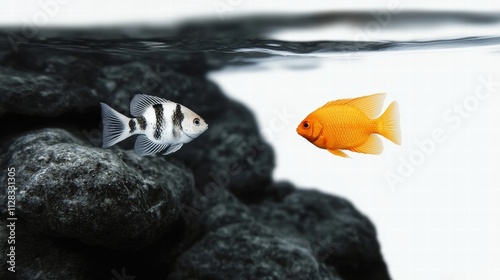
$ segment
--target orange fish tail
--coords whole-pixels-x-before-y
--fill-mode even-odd
[[[389,106],[383,114],[377,119],[378,123],[378,133],[396,144],[401,145],[401,133],[399,121],[399,109],[398,103],[394,100]]]

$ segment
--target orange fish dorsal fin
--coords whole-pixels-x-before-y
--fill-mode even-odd
[[[355,98],[334,100],[326,103],[323,107],[327,107],[333,105],[350,105],[355,107],[365,113],[369,118],[374,119],[380,114],[382,107],[386,94],[384,93],[379,93]]]

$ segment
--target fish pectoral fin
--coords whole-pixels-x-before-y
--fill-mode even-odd
[[[169,147],[165,153],[163,153],[163,155],[167,155],[175,152],[179,150],[183,145],[183,143],[178,143],[180,144],[174,144],[169,146]]]
[[[350,150],[354,152],[377,155],[382,153],[383,149],[383,145],[381,139],[377,136],[373,134],[368,137],[368,138],[364,143],[358,146],[351,149]]]
[[[379,93],[375,94],[349,99],[341,99],[328,102],[322,107],[327,107],[333,105],[350,105],[355,107],[365,113],[369,118],[374,119],[379,115],[382,109],[383,102],[385,98],[386,94],[384,93]]]
[[[135,151],[138,155],[143,156],[155,154],[165,149],[169,146],[165,144],[160,144],[152,142],[146,135],[139,135],[136,140],[134,148]]]
[[[348,158],[350,158],[347,154],[340,150],[336,149],[327,149],[329,152],[337,156]]]
[[[136,94],[132,100],[130,106],[130,111],[132,115],[136,117],[140,117],[143,116],[146,109],[154,105],[158,104],[172,102],[170,101],[159,97],[142,94]]]

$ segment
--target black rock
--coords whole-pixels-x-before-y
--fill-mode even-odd
[[[15,243],[10,245],[2,241],[0,248],[5,254],[10,253],[10,246],[15,246],[12,271],[8,270],[12,265],[3,260],[0,265],[0,279],[5,280],[15,279],[18,280],[55,280],[64,279],[89,280],[102,279],[101,275],[111,275],[103,266],[98,255],[102,255],[102,250],[91,252],[91,249],[83,248],[82,244],[79,244],[65,240],[56,240],[43,235],[28,227],[19,220],[17,220],[15,229]],[[0,220],[0,236],[1,240],[6,240],[4,237],[9,233],[5,223],[5,219]]]
[[[382,258],[375,228],[368,218],[362,214],[348,201],[337,196],[329,195],[313,190],[292,190],[292,186],[287,183],[281,183],[274,186],[268,198],[261,194],[263,201],[250,207],[256,220],[263,224],[273,228],[280,233],[300,238],[307,240],[312,247],[313,254],[317,260],[335,268],[342,277],[347,280],[380,279],[390,279],[387,268]]]
[[[375,279],[385,280],[390,279],[386,266],[381,255],[375,229],[369,220],[345,199],[311,190],[301,190],[288,183],[279,183],[268,187],[252,197],[245,197],[252,203],[247,205],[223,189],[213,190],[207,197],[201,193],[195,194],[195,208],[185,207],[182,212],[191,234],[197,234],[201,239],[179,257],[169,279],[214,279],[337,279],[352,280]],[[282,260],[281,254],[289,256]],[[313,266],[318,270],[310,270]],[[265,269],[271,269],[272,273]]]
[[[46,66],[49,68],[47,71],[37,72],[1,67],[0,68],[0,104],[0,115],[7,113],[21,114],[31,116],[53,117],[62,115],[71,112],[76,112],[83,113],[93,106],[97,106],[99,101],[102,97],[104,88],[101,84],[96,82],[83,84],[82,77],[85,73],[78,72],[68,80],[68,73],[75,73],[75,68],[71,71],[64,69],[59,72],[57,68],[50,70],[50,66]],[[73,58],[68,58],[64,57],[60,59],[71,65],[78,65],[82,66],[80,61],[73,61]],[[66,77],[58,73],[66,73]],[[31,61],[36,63],[36,60]]]
[[[12,166],[16,168],[17,194],[17,214],[41,232],[54,236],[76,239],[89,244],[98,244],[114,248],[139,248],[154,243],[178,217],[180,213],[177,206],[181,203],[190,200],[194,183],[192,173],[178,162],[170,161],[163,157],[140,157],[130,152],[89,147],[66,131],[58,129],[45,129],[22,136],[15,140],[5,152],[9,155],[3,159],[2,166]]]
[[[299,240],[280,235],[273,230],[258,223],[235,223],[208,233],[198,242],[178,258],[174,271],[170,275],[168,279],[286,279],[340,279],[334,269],[316,261],[307,246]]]

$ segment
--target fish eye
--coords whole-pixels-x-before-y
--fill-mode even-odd
[[[303,124],[303,127],[307,129],[311,126],[310,125],[309,122],[305,121]]]
[[[193,121],[194,125],[199,126],[201,123],[199,118],[195,118]]]

